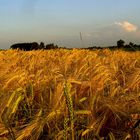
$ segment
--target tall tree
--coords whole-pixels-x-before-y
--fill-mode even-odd
[[[117,47],[120,48],[124,47],[125,41],[121,39],[117,41]]]

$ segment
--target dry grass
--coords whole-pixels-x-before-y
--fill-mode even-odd
[[[82,140],[104,139],[105,137],[112,140],[116,139],[120,140],[135,139],[140,139],[140,131],[138,127],[139,123],[135,124],[140,117],[138,116],[140,113],[140,52],[125,52],[120,50],[116,51],[102,50],[97,51],[79,50],[60,50],[36,51],[25,52],[16,50],[0,51],[0,132],[0,139],[5,140],[56,140],[66,139],[71,140]]]

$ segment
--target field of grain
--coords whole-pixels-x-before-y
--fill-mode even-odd
[[[114,140],[140,139],[139,119],[140,109],[140,52],[127,52],[119,50],[118,51],[102,50],[93,51],[73,49],[75,50],[67,50],[60,49],[56,50],[49,50],[45,51],[41,50],[37,51],[30,51],[26,52],[17,50],[0,51],[0,140],[70,140],[102,140],[106,138]]]

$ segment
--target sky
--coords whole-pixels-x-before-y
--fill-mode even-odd
[[[52,43],[58,44],[59,46],[66,47],[82,47],[99,46],[103,46],[116,45],[117,40],[122,39],[127,43],[132,42],[140,44],[140,9],[139,11],[140,1],[138,0],[0,0],[0,48],[5,49],[9,48],[12,44],[16,43],[27,42],[39,42],[43,41],[45,44]],[[80,35],[80,31],[82,36],[82,40],[81,42]]]

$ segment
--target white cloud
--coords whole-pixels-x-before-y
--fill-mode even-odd
[[[137,26],[133,24],[128,22],[129,21],[125,21],[121,22],[115,22],[115,24],[123,28],[125,31],[130,32],[136,32],[138,28]]]

